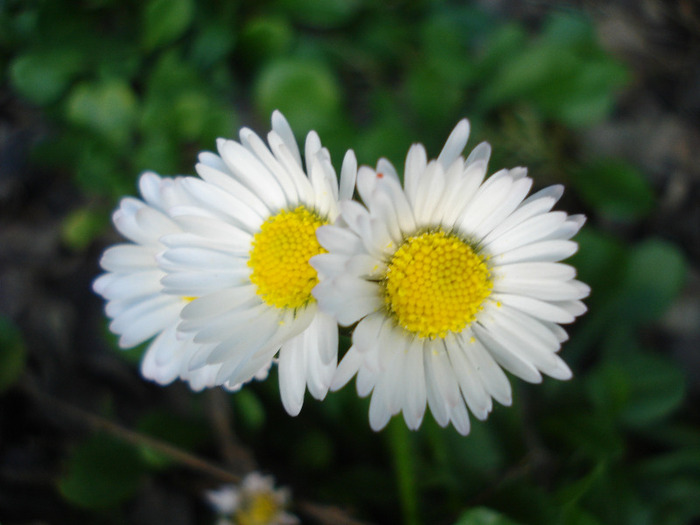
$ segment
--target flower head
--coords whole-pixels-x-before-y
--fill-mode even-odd
[[[132,348],[152,338],[141,364],[141,370],[144,377],[165,385],[179,377],[187,381],[192,389],[199,390],[213,385],[219,366],[211,366],[190,370],[188,364],[192,356],[202,346],[193,342],[191,337],[181,337],[177,333],[180,312],[194,297],[164,293],[161,280],[166,274],[157,264],[157,256],[165,247],[161,242],[162,236],[183,232],[169,212],[171,208],[190,204],[192,200],[181,186],[182,179],[162,178],[153,173],[145,173],[140,177],[139,186],[143,200],[129,197],[123,199],[113,215],[113,222],[118,231],[131,242],[115,245],[105,250],[100,263],[105,272],[94,281],[93,289],[107,300],[105,311],[111,319],[110,330],[119,336],[119,347]],[[259,377],[267,376],[268,363],[257,371]],[[235,389],[240,385],[228,385]]]
[[[218,154],[201,153],[196,169],[201,178],[187,177],[181,183],[193,202],[171,210],[182,230],[160,239],[168,247],[159,257],[160,267],[168,274],[161,280],[168,294],[194,298],[181,312],[180,332],[191,336],[201,347],[188,364],[191,370],[214,365],[218,367],[215,379],[216,384],[237,384],[248,380],[278,353],[281,397],[286,410],[294,416],[301,410],[306,386],[313,396],[321,400],[326,394],[337,364],[337,324],[331,316],[319,311],[311,291],[318,282],[316,270],[308,263],[311,257],[325,251],[315,237],[318,226],[332,223],[338,214],[339,200],[351,198],[355,183],[356,161],[352,151],[345,155],[339,184],[328,154],[314,131],[308,134],[305,145],[305,168],[291,128],[280,112],[274,112],[267,144],[248,128],[240,130],[240,141],[219,139]]]
[[[511,403],[511,388],[502,368],[529,382],[541,382],[543,373],[558,379],[568,379],[572,373],[556,353],[567,336],[560,324],[569,323],[587,310],[580,300],[588,295],[590,288],[575,279],[575,268],[559,262],[578,250],[571,238],[584,223],[584,217],[551,210],[564,191],[561,186],[552,186],[527,197],[532,184],[523,167],[500,171],[485,179],[490,150],[488,143],[479,144],[465,160],[461,155],[469,134],[468,120],[458,123],[437,159],[428,161],[423,145],[412,145],[406,159],[403,187],[392,164],[380,159],[376,169],[361,167],[357,176],[357,189],[365,205],[354,202],[341,203],[341,217],[335,225],[321,226],[317,236],[327,252],[313,257],[312,264],[323,278],[313,291],[322,310],[330,312],[343,326],[356,323],[351,346],[335,373],[332,389],[339,389],[356,374],[359,395],[371,394],[370,423],[375,431],[384,427],[392,415],[401,411],[409,428],[420,427],[427,403],[439,425],[446,426],[450,421],[461,434],[468,434],[470,426],[467,408],[479,419],[485,419],[492,408],[492,398],[506,405]]]
[[[285,511],[290,498],[288,489],[274,489],[274,479],[270,476],[263,476],[256,472],[247,475],[239,485],[225,485],[216,490],[209,491],[205,494],[209,502],[221,518],[218,523],[222,525],[294,525],[300,522],[295,516]]]

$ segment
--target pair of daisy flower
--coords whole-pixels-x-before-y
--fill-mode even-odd
[[[379,430],[400,411],[410,429],[419,428],[427,405],[440,426],[450,423],[463,435],[470,431],[468,411],[481,420],[492,410],[492,398],[505,405],[511,404],[511,388],[503,369],[529,382],[540,382],[543,374],[566,380],[572,373],[556,353],[568,336],[561,326],[587,310],[581,301],[590,289],[575,279],[575,269],[559,262],[577,251],[577,244],[570,240],[583,225],[585,217],[551,210],[564,191],[561,186],[551,186],[528,197],[532,182],[523,167],[500,171],[485,179],[491,147],[480,143],[465,160],[461,155],[469,136],[469,121],[460,120],[436,160],[429,160],[422,144],[409,148],[402,181],[389,161],[381,158],[376,168],[358,167],[353,151],[346,152],[338,181],[328,153],[313,130],[306,137],[303,160],[289,124],[279,112],[274,112],[267,144],[249,128],[240,130],[240,141],[219,139],[218,154],[203,152],[196,167],[199,177],[162,178],[150,172],[140,176],[141,199],[124,198],[113,216],[114,225],[129,242],[108,248],[100,261],[105,273],[94,281],[94,289],[107,300],[106,313],[122,348],[130,348],[153,338],[142,361],[142,375],[164,385],[180,377],[196,390],[219,385],[233,391],[252,378],[265,378],[273,361],[277,362],[282,403],[291,416],[300,412],[306,389],[318,400],[355,377],[359,395],[372,394],[369,413],[371,428]],[[338,365],[338,325],[354,327],[350,348]],[[356,189],[362,203],[352,200]]]

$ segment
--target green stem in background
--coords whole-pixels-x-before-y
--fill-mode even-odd
[[[420,525],[418,507],[419,499],[416,486],[414,457],[416,457],[412,438],[402,418],[393,418],[387,428],[387,437],[392,456],[403,517],[403,524],[408,525]]]

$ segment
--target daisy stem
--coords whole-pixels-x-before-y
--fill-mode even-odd
[[[415,452],[411,436],[402,419],[393,418],[387,428],[387,436],[392,455],[403,516],[403,523],[407,525],[419,525],[418,499],[415,476]]]

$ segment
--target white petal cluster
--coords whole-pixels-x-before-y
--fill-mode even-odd
[[[351,347],[338,367],[332,389],[340,388],[356,375],[357,392],[363,397],[371,393],[370,424],[375,431],[385,426],[392,415],[401,411],[408,426],[413,429],[420,427],[427,404],[438,423],[444,426],[451,422],[460,433],[468,434],[470,426],[467,408],[479,419],[485,419],[492,409],[492,398],[504,405],[511,404],[511,389],[503,369],[529,382],[541,382],[543,373],[558,379],[570,379],[571,371],[557,354],[568,334],[558,325],[571,322],[587,310],[580,300],[589,294],[589,287],[575,279],[574,267],[557,262],[575,253],[578,245],[570,240],[584,223],[584,217],[551,210],[564,191],[561,186],[549,187],[528,197],[532,182],[524,168],[502,170],[485,179],[490,151],[488,143],[479,144],[466,159],[461,156],[470,131],[465,119],[454,129],[438,158],[429,162],[424,148],[419,143],[410,149],[406,159],[403,187],[393,165],[381,159],[376,169],[362,167],[358,173],[357,189],[365,206],[355,202],[342,203],[339,223],[319,228],[318,237],[329,253],[316,256],[311,262],[324,278],[314,291],[321,308],[332,313],[342,326],[355,324]],[[440,337],[425,337],[404,328],[388,308],[384,287],[389,261],[406,239],[425,231],[445,231],[477,250],[489,270],[492,289],[473,321]]]
[[[274,112],[267,144],[248,128],[240,130],[240,141],[218,140],[218,154],[203,152],[196,167],[199,177],[161,179],[151,173],[141,176],[141,191],[145,201],[125,198],[113,219],[118,230],[133,243],[108,248],[100,264],[108,272],[96,280],[93,288],[108,301],[105,313],[114,319],[109,329],[121,335],[120,346],[127,349],[156,336],[143,360],[143,375],[164,384],[180,376],[196,388],[220,385],[233,390],[251,379],[264,377],[277,354],[282,402],[291,415],[299,414],[307,387],[318,400],[326,397],[337,363],[338,330],[334,318],[318,310],[314,298],[302,308],[276,308],[265,303],[250,280],[249,262],[253,239],[266,220],[284,210],[293,210],[302,206],[331,223],[338,214],[338,200],[353,196],[357,164],[351,150],[345,157],[339,183],[328,154],[315,131],[308,134],[305,145],[306,172],[291,128],[280,112]]]
[[[206,498],[213,509],[220,517],[216,525],[231,525],[243,523],[266,525],[295,525],[299,523],[299,519],[294,515],[285,511],[291,499],[289,491],[285,488],[275,489],[275,482],[272,476],[264,476],[257,472],[251,472],[237,485],[224,485],[216,489],[205,492]]]
[[[162,280],[166,274],[157,263],[157,255],[166,248],[161,241],[164,236],[182,232],[181,228],[168,211],[174,207],[188,204],[192,201],[182,188],[179,179],[162,178],[153,173],[145,173],[140,177],[139,188],[143,199],[124,198],[113,215],[113,222],[118,231],[130,242],[112,246],[103,253],[100,263],[105,272],[93,282],[93,289],[107,300],[105,312],[112,320],[109,329],[120,336],[118,345],[122,348],[132,348],[153,338],[140,364],[143,376],[164,385],[178,378],[187,381],[194,391],[213,386],[219,365],[190,369],[187,363],[199,346],[177,330],[181,312],[189,301],[183,296],[165,294]],[[259,370],[261,379],[267,375],[269,364]]]
[[[106,313],[123,349],[151,340],[141,365],[144,376],[163,384],[182,378],[194,389],[219,386],[234,390],[253,378],[264,379],[272,363],[278,363],[281,401],[292,416],[300,412],[306,390],[318,400],[355,378],[359,396],[371,395],[370,426],[377,431],[400,411],[411,430],[420,427],[427,407],[441,426],[451,423],[463,435],[470,431],[469,411],[480,420],[487,417],[496,402],[511,404],[511,388],[504,370],[531,383],[541,382],[543,374],[564,381],[572,373],[557,353],[568,336],[562,326],[587,311],[582,301],[590,289],[577,280],[574,268],[561,262],[578,250],[572,239],[586,218],[552,210],[564,191],[557,185],[529,195],[533,183],[524,168],[505,169],[486,177],[491,147],[482,142],[466,158],[462,156],[469,134],[468,120],[459,121],[436,160],[429,160],[423,145],[413,145],[406,156],[403,178],[385,158],[374,168],[358,167],[352,150],[345,155],[339,178],[316,132],[307,134],[303,158],[288,122],[276,111],[266,142],[248,128],[241,129],[238,141],[219,139],[216,153],[202,152],[196,167],[198,177],[161,178],[148,172],[139,180],[142,199],[124,198],[113,217],[115,226],[128,242],[108,248],[100,261],[105,273],[95,280],[94,290],[106,299]],[[354,326],[351,347],[338,365],[338,325]],[[362,203],[351,200],[356,189]]]

